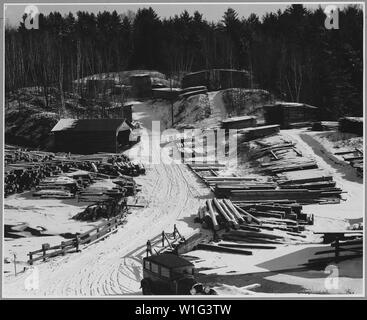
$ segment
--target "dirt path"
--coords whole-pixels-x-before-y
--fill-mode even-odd
[[[172,232],[175,223],[179,231],[186,237],[200,227],[193,221],[199,207],[206,198],[211,197],[208,190],[186,166],[177,164],[161,164],[148,165],[146,176],[141,176],[136,179],[138,183],[142,185],[142,193],[148,202],[147,208],[141,209],[136,209],[128,216],[127,223],[119,228],[118,232],[78,253],[74,253],[61,257],[57,257],[46,263],[40,263],[36,265],[39,275],[39,290],[26,291],[24,285],[26,274],[21,274],[16,277],[9,277],[4,281],[4,296],[97,296],[131,294],[130,295],[140,294],[140,282],[142,274],[141,260],[145,253],[145,247],[147,240],[158,239],[162,231]],[[149,126],[149,120],[155,118],[149,105],[144,105],[137,106],[135,116],[141,118],[144,126]],[[145,140],[140,143],[150,143]]]

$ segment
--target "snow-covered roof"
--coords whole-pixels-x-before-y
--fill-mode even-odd
[[[129,124],[123,119],[60,119],[58,123],[54,127],[50,132],[69,131],[83,132],[88,131],[111,131],[115,132],[118,131],[130,130],[131,128]]]

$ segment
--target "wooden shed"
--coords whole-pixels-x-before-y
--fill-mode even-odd
[[[124,119],[61,119],[51,131],[54,135],[55,141],[55,151],[64,152],[69,152],[77,154],[90,154],[100,152],[118,152],[119,145],[129,145],[129,138],[132,128],[130,123]]]
[[[275,124],[279,124],[282,129],[290,128],[292,124],[296,124],[310,122],[317,120],[317,107],[312,106],[302,103],[280,102],[271,105],[267,105],[263,106],[265,122],[270,125]]]

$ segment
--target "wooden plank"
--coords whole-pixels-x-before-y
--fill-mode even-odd
[[[219,252],[236,254],[251,255],[252,255],[252,251],[245,250],[232,248],[207,244],[201,243],[197,245],[197,250],[203,250]]]
[[[216,215],[214,212],[213,208],[212,201],[211,199],[207,199],[206,201],[207,207],[209,211],[213,224],[214,230],[219,230],[219,225],[217,220]]]
[[[263,245],[251,244],[242,244],[232,243],[234,244],[228,243],[220,243],[217,245],[225,247],[241,248],[256,249],[275,249],[278,247],[274,246]]]
[[[234,204],[234,206],[238,211],[240,213],[244,214],[245,216],[249,218],[249,222],[252,222],[253,221],[258,224],[261,225],[261,224],[260,220],[255,217],[246,211],[242,209],[238,206]]]

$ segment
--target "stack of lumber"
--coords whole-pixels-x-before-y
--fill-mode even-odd
[[[259,181],[259,177],[243,176],[224,176],[215,175],[211,176],[202,176],[202,179],[210,186],[214,187],[218,184],[242,183],[247,183]]]
[[[256,149],[251,155],[251,159],[257,159],[265,156],[268,155],[272,157],[276,160],[279,160],[285,152],[283,152],[284,150],[288,151],[289,150],[293,150],[298,154],[296,155],[300,155],[299,151],[295,149],[295,144],[290,142],[288,143],[278,143],[270,146],[266,146],[261,148]]]
[[[50,177],[43,180],[41,182],[36,188],[37,191],[33,193],[33,197],[48,198],[74,198],[78,188],[77,181],[71,178],[64,176],[60,176],[56,177]]]
[[[238,201],[246,203],[266,202],[276,202],[280,203],[279,199],[281,202],[293,200],[299,203],[303,204],[322,203],[323,201],[327,201],[329,197],[334,198],[340,197],[342,190],[338,188],[333,188],[333,190],[319,190],[297,189],[291,189],[261,190],[231,190],[229,195],[230,199],[234,201]]]
[[[288,221],[288,225],[289,224],[293,226],[295,225],[294,221],[296,221],[298,225],[308,225],[313,224],[313,216],[302,212],[302,206],[296,203],[290,204],[253,204],[243,204],[234,202],[236,206],[256,217],[261,218],[266,218],[273,219],[271,218],[280,219],[286,219],[282,222]]]
[[[280,126],[278,125],[267,125],[265,126],[260,126],[252,128],[248,128],[240,130],[241,138],[242,141],[248,141],[260,138],[260,137],[264,137],[276,134],[280,131]]]
[[[186,99],[194,95],[203,94],[207,94],[207,87],[205,86],[197,86],[193,87],[189,87],[181,90],[181,94],[179,95],[179,99]]]
[[[192,170],[199,171],[219,170],[224,168],[225,166],[226,165],[214,162],[209,162],[205,163],[197,162],[199,163],[188,164],[188,165]]]
[[[276,175],[278,180],[278,183],[282,185],[290,184],[295,183],[308,183],[313,182],[330,181],[334,180],[332,176],[327,174],[322,170],[318,169],[312,169],[308,170],[296,171],[287,172],[283,172]]]
[[[219,197],[227,197],[231,195],[233,190],[234,191],[257,190],[272,190],[276,189],[277,185],[275,183],[269,182],[246,181],[240,181],[236,180],[238,181],[229,181],[217,182],[215,185],[214,191],[216,196]]]
[[[260,171],[265,173],[274,175],[275,174],[282,172],[301,170],[317,168],[318,166],[316,162],[312,159],[311,159],[300,157],[301,158],[282,159],[274,161],[267,163],[263,163],[259,166],[261,167]]]
[[[14,146],[6,145],[5,148],[4,156],[5,164],[8,164],[20,162],[34,162],[43,161],[49,159],[49,157],[53,155],[53,154],[49,152],[39,151],[30,151],[26,149],[19,148]]]
[[[357,174],[362,177],[363,177],[363,162],[364,164],[363,150],[356,148],[354,150],[350,150],[337,152],[334,154],[337,155],[343,156],[344,161],[350,162],[348,163],[357,170]]]
[[[252,127],[256,127],[257,122],[256,117],[252,116],[240,116],[238,117],[233,117],[222,120],[222,127],[225,129],[240,129]]]
[[[363,117],[344,117],[339,119],[339,129],[341,132],[352,133],[356,134],[360,136],[363,136]]]

